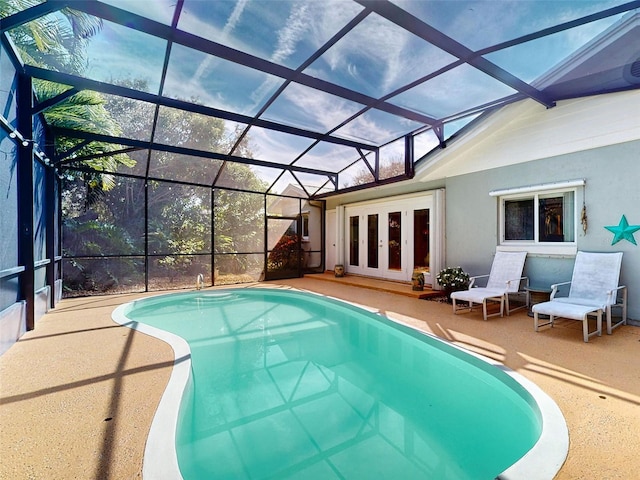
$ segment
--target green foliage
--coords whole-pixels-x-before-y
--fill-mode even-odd
[[[214,249],[215,253],[234,253],[238,252],[245,253],[262,253],[264,249],[264,195],[246,192],[238,192],[229,190],[217,189],[215,193],[214,223],[215,227],[215,238]],[[229,165],[234,172],[242,171],[239,167],[245,167],[241,165]]]
[[[57,127],[94,133],[99,133],[114,136],[120,136],[122,131],[119,125],[111,116],[105,108],[105,98],[97,92],[87,91],[81,91],[46,109],[43,114],[48,124]],[[118,145],[94,141],[76,150],[72,158],[90,157],[80,162],[91,169],[96,173],[84,173],[82,177],[92,197],[115,187],[115,181],[112,174],[98,172],[117,172],[120,165],[131,169],[137,163],[126,154],[109,154],[122,148]],[[53,98],[67,90],[67,86],[43,81],[34,82],[34,87],[39,97]],[[65,152],[79,145],[81,140],[59,135],[55,139],[55,149],[58,154]]]
[[[58,12],[30,21],[9,31],[11,37],[25,63],[67,73],[82,74],[86,68],[87,62],[86,55],[87,45],[91,37],[99,33],[103,25],[102,19],[68,8],[64,8]],[[117,122],[107,113],[103,96],[97,92],[82,91],[51,106],[43,112],[46,121],[50,126],[118,136],[122,132]],[[92,157],[92,160],[85,161],[85,165],[95,170],[94,174],[84,176],[88,189],[93,190],[94,195],[114,187],[115,182],[111,175],[98,172],[116,172],[119,165],[131,166],[136,163],[125,154],[109,154],[121,147],[101,142],[92,142],[74,152],[74,158]],[[41,101],[53,98],[68,90],[68,86],[35,79],[33,84],[36,96]],[[0,4],[0,18],[23,10],[37,3],[30,0],[3,0]],[[81,143],[80,140],[58,136],[55,140],[56,155],[60,155]]]
[[[283,235],[268,255],[268,267],[269,271],[284,269],[297,269],[299,264],[300,238],[296,234],[287,232]]]
[[[150,252],[156,254],[167,255],[158,260],[158,265],[163,268],[159,273],[171,278],[177,275],[187,275],[194,261],[193,254],[202,253],[209,253],[211,249],[211,212],[210,189],[189,186],[173,185],[157,182],[150,182],[149,187],[150,191],[149,196],[151,201],[149,207],[149,232],[148,243]]]
[[[153,180],[146,181],[115,176],[113,188],[99,196],[94,195],[90,183],[88,189],[83,190],[83,183],[92,180],[81,175],[69,178],[63,192],[63,210],[69,229],[77,227],[79,223],[66,219],[82,218],[89,214],[95,215],[100,222],[118,225],[134,243],[139,250],[145,239],[144,218],[148,218],[148,245],[150,254],[155,255],[153,275],[167,277],[172,282],[175,278],[191,276],[201,258],[194,254],[210,253],[212,249],[217,253],[229,253],[216,259],[216,267],[238,274],[256,268],[254,256],[235,253],[262,253],[264,249],[264,196],[260,194],[222,189],[212,190],[210,186],[183,185]],[[171,109],[163,113],[162,137],[164,143],[192,145],[196,139],[198,148],[215,151],[225,150],[235,143],[235,139],[225,129],[222,120]],[[107,105],[114,118],[120,119],[120,127],[132,138],[149,137],[148,107],[145,103],[112,97],[107,99]],[[226,185],[251,190],[265,191],[267,186],[245,165],[228,162],[224,168]],[[180,174],[187,178],[214,178],[222,162],[216,163],[206,159],[185,157],[188,161],[179,163]],[[157,151],[152,154],[156,173],[176,169],[176,155]],[[117,253],[118,246],[108,236],[102,236],[91,246],[97,251]],[[211,245],[212,220],[215,227],[215,243]],[[215,209],[211,212],[211,195],[215,195]],[[245,154],[250,154],[248,147],[244,146]],[[145,201],[148,209],[145,213]]]
[[[101,257],[110,254],[128,255],[141,253],[139,244],[126,229],[108,222],[101,221],[97,216],[91,212],[75,217],[65,217],[63,228],[64,248],[64,256],[72,256],[76,255]],[[143,265],[140,258],[125,257],[114,259],[70,259],[64,268],[64,280],[66,292],[107,292],[111,290],[125,288],[130,284],[133,278],[140,277]]]
[[[447,267],[439,272],[436,277],[437,282],[446,290],[455,291],[463,290],[467,289],[469,282],[469,275],[464,272],[462,268],[458,266],[459,267]]]
[[[77,254],[82,255],[94,255],[115,254],[126,255],[138,253],[135,240],[131,238],[128,231],[111,223],[101,221],[97,218],[92,218],[88,215],[84,215],[80,217],[66,219],[64,223],[65,248],[65,254],[72,256]]]
[[[81,73],[86,67],[86,45],[90,38],[98,33],[102,28],[103,23],[102,19],[68,8],[64,8],[58,12],[30,21],[9,31],[10,36],[17,47],[24,62],[30,64],[76,74]],[[29,0],[3,0],[0,4],[0,19],[24,10],[40,2]]]
[[[216,209],[211,209],[212,182],[218,175],[228,188],[264,192],[269,187],[246,165],[156,151],[151,155],[156,176],[179,177],[195,183],[202,183],[203,187],[185,186],[156,181],[145,182],[116,175],[136,167],[136,161],[121,151],[122,145],[94,141],[86,143],[73,137],[59,136],[55,140],[55,151],[71,167],[83,167],[90,171],[64,170],[63,207],[63,247],[65,256],[141,255],[147,240],[150,253],[158,256],[156,274],[178,275],[187,273],[194,263],[194,254],[224,251],[237,271],[249,268],[249,256],[236,253],[264,253],[264,196],[250,193],[216,190]],[[11,30],[9,34],[26,63],[82,76],[87,66],[87,44],[102,28],[102,19],[66,8],[55,13],[28,22]],[[80,91],[57,102],[43,112],[46,122],[54,127],[151,141],[151,130],[156,106],[145,102],[88,91]],[[242,127],[228,128],[222,119],[160,106],[153,142],[251,158],[249,139],[241,136]],[[127,276],[127,268],[140,272],[139,260],[114,259],[102,262],[104,269],[98,273],[90,266],[94,260],[71,260],[75,285],[79,288],[103,290],[98,283],[114,285]],[[34,87],[38,101],[59,98],[70,87],[36,79]],[[0,19],[38,3],[31,0],[1,0]],[[148,91],[145,80],[131,79],[121,82],[123,86]],[[212,224],[216,234],[215,246],[210,245]]]

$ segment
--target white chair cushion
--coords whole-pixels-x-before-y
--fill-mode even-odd
[[[581,305],[587,306],[591,306],[594,308],[598,308],[605,309],[607,304],[598,301],[592,298],[563,297],[557,297],[552,300],[556,302]]]
[[[588,313],[597,311],[600,307],[591,305],[584,305],[561,302],[555,300],[547,302],[539,303],[532,307],[532,311],[539,314],[550,315],[577,320],[583,320]]]
[[[451,296],[452,299],[476,303],[483,303],[484,299],[488,298],[497,297],[501,297],[505,294],[504,290],[485,288],[472,288],[465,291],[457,291],[452,293]]]

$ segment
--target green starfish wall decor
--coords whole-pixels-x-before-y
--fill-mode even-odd
[[[636,241],[633,234],[640,229],[640,225],[629,225],[625,215],[623,214],[619,223],[617,226],[605,226],[604,228],[615,234],[611,245],[613,245],[622,240],[627,240],[635,245],[637,245]]]

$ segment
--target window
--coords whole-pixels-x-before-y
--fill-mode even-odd
[[[303,212],[302,215],[302,240],[307,241],[309,240],[309,212]]]
[[[575,253],[576,247],[576,188],[532,191],[532,187],[525,189],[514,189],[495,192],[491,192],[491,196],[500,196],[500,249],[504,250],[524,248],[531,253],[570,254]]]

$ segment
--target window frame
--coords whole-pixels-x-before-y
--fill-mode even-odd
[[[503,251],[526,251],[531,254],[554,255],[575,255],[577,251],[578,227],[580,215],[578,207],[578,187],[572,187],[545,189],[529,189],[519,192],[496,195],[498,199],[499,219],[499,241],[497,249]],[[540,197],[563,196],[568,193],[573,193],[573,241],[553,242],[540,242],[539,237],[539,218]],[[505,202],[516,200],[533,200],[533,240],[505,240],[506,229],[505,225],[506,215]]]
[[[304,243],[310,241],[310,210],[303,210],[301,213],[301,239]]]

